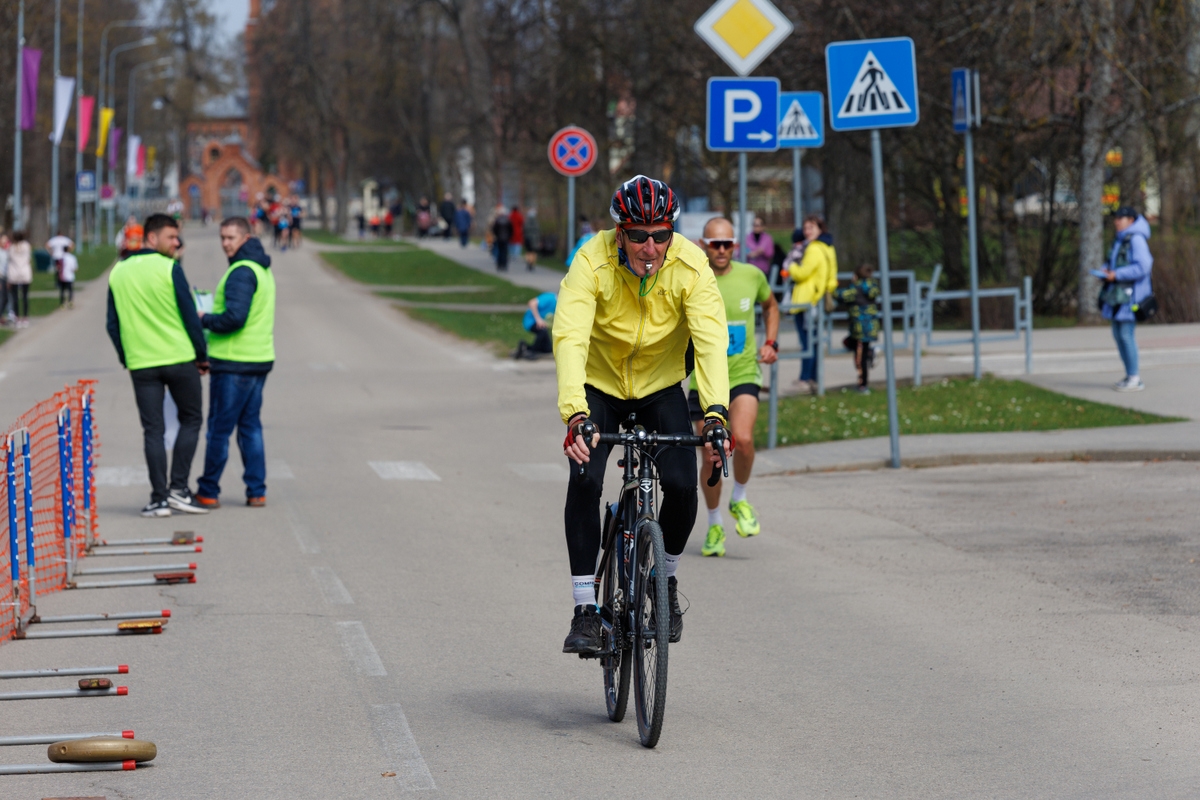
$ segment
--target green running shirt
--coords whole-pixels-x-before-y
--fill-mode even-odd
[[[755,332],[755,305],[764,302],[771,294],[765,274],[755,266],[743,262],[731,261],[729,271],[723,275],[715,275],[718,289],[724,300],[729,337],[727,360],[730,388],[747,383],[762,386],[762,374],[757,360],[758,350]],[[697,388],[694,373],[689,382],[689,389]]]

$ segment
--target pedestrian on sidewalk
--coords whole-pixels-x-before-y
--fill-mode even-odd
[[[536,209],[529,209],[525,219],[523,244],[525,261],[529,272],[534,271],[540,249],[540,228]]]
[[[522,249],[525,239],[525,217],[518,205],[514,205],[509,215],[512,231],[510,241],[510,258],[520,259]]]
[[[466,199],[463,199],[455,213],[454,220],[454,225],[458,233],[461,247],[465,249],[468,245],[469,235],[472,223],[472,215]]]
[[[509,252],[509,245],[512,240],[513,232],[513,227],[506,208],[502,205],[498,205],[496,209],[496,216],[492,226],[492,230],[495,248],[494,252],[497,270],[503,272],[507,271]]]
[[[1113,224],[1117,234],[1103,272],[1105,282],[1100,295],[1100,305],[1103,318],[1111,321],[1113,334],[1127,376],[1113,386],[1114,390],[1121,392],[1137,392],[1145,388],[1139,374],[1138,350],[1135,338],[1136,323],[1149,318],[1158,308],[1152,294],[1151,275],[1153,259],[1148,247],[1151,231],[1148,221],[1132,207],[1124,206],[1115,211]]]
[[[21,328],[28,327],[29,303],[29,291],[32,280],[32,247],[25,231],[14,231],[10,248],[6,280],[9,298],[12,305],[12,311],[16,318],[15,326]]]
[[[809,314],[817,314],[817,304],[822,303],[825,295],[837,287],[837,258],[824,219],[820,215],[812,214],[806,217],[802,226],[803,236],[800,261],[791,259],[784,265],[793,286],[790,302],[793,306],[810,306],[808,310],[792,308],[791,313],[794,317],[801,348],[808,348],[808,333],[807,322]],[[815,393],[816,366],[815,351],[819,343],[814,348],[814,355],[802,359],[799,377],[796,383],[802,393]]]
[[[63,255],[74,248],[74,242],[60,231],[46,242],[46,250],[50,253],[52,265],[56,275],[58,275]]]
[[[552,317],[555,312],[557,304],[557,295],[551,292],[547,292],[529,300],[523,320],[524,329],[534,334],[535,338],[532,344],[521,340],[513,357],[519,359],[524,358],[532,360],[553,352],[553,346],[551,336]]]
[[[439,214],[441,218],[445,223],[443,229],[443,239],[449,240],[453,229],[455,225],[456,215],[456,209],[453,200],[453,196],[451,192],[446,192],[439,206]]]
[[[418,206],[415,218],[418,238],[425,238],[433,225],[433,218],[430,204],[427,198],[421,196]]]
[[[246,487],[246,506],[259,507],[266,505],[266,466],[260,415],[263,388],[275,358],[273,334],[276,290],[270,259],[259,240],[251,236],[250,224],[245,218],[235,217],[222,221],[220,228],[221,246],[231,264],[215,290],[212,314],[202,314],[201,324],[209,333],[209,355],[211,367],[209,413],[207,425],[204,473],[199,480],[197,502],[206,508],[219,508],[220,480],[228,458],[229,439],[236,426],[238,445],[244,467],[243,477]]]
[[[848,334],[843,343],[846,348],[855,353],[855,366],[859,373],[858,393],[869,394],[869,370],[874,362],[873,344],[878,339],[880,327],[879,299],[881,295],[879,283],[873,276],[874,270],[872,265],[864,263],[855,272],[855,280],[847,287],[835,290],[832,295],[835,300],[848,308],[849,325]]]
[[[10,323],[8,310],[9,298],[7,279],[7,273],[11,241],[7,234],[0,234],[0,325],[6,325]]]
[[[150,501],[140,512],[146,517],[170,517],[173,509],[189,513],[208,513],[195,500],[188,486],[191,465],[203,420],[201,375],[209,371],[206,343],[188,280],[175,258],[179,243],[178,223],[166,214],[152,214],[142,227],[147,245],[117,263],[110,272],[107,305],[107,330],[122,365],[129,369],[144,436],[144,452],[152,490]],[[168,389],[178,408],[180,428],[174,445],[169,474],[165,445],[164,394]]]
[[[752,226],[752,231],[746,236],[746,261],[760,269],[765,275],[769,277],[771,263],[775,252],[775,243],[770,234],[766,231],[764,220],[760,217],[755,217]]]
[[[77,257],[71,251],[66,251],[59,261],[57,278],[60,300],[60,307],[65,305],[73,309],[73,288],[78,267]]]

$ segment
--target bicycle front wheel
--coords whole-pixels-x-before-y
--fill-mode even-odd
[[[611,533],[607,563],[601,577],[601,604],[612,613],[611,625],[605,631],[605,650],[612,654],[601,659],[603,669],[606,706],[610,720],[621,723],[626,712],[631,674],[631,651],[627,646],[626,632],[628,616],[628,599],[624,597],[621,565],[624,561],[622,534],[619,524],[614,522],[615,529]]]
[[[637,719],[641,743],[648,748],[655,747],[660,737],[665,709],[670,621],[663,535],[657,521],[645,520],[638,529],[635,568],[635,631],[633,652]]]

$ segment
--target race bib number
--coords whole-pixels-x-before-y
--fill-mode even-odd
[[[744,322],[729,323],[728,328],[729,342],[727,352],[727,356],[734,356],[744,352],[747,336],[747,329]]]

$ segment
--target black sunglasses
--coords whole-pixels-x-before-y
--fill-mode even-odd
[[[656,244],[663,244],[669,241],[673,235],[673,229],[663,229],[652,232],[638,229],[623,229],[623,233],[631,242],[639,244],[644,243],[651,237]]]

